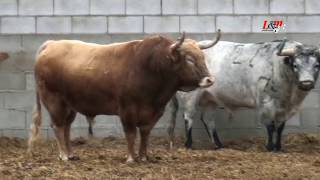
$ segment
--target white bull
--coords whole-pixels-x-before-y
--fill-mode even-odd
[[[296,113],[309,91],[313,88],[318,77],[320,56],[319,49],[315,47],[302,45],[301,43],[283,40],[279,41],[260,43],[253,43],[247,44],[221,41],[215,46],[204,51],[208,68],[210,72],[216,79],[214,85],[203,90],[198,89],[192,92],[184,93],[178,92],[171,103],[173,106],[172,117],[168,130],[172,148],[177,108],[180,107],[183,111],[183,117],[185,121],[187,138],[185,146],[190,149],[192,145],[192,124],[197,111],[201,113],[201,118],[211,139],[219,149],[223,146],[219,139],[215,126],[215,120],[213,119],[204,121],[202,118],[208,109],[213,110],[220,106],[222,106],[230,113],[239,108],[244,107],[257,110],[260,121],[266,126],[268,134],[268,139],[266,147],[269,151],[273,150],[278,151],[281,149],[281,136],[286,121]],[[277,134],[275,143],[273,143],[273,136],[275,132]],[[203,45],[210,41],[202,41]]]

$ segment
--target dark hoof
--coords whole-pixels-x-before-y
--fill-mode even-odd
[[[220,150],[224,149],[224,146],[218,146],[214,147],[214,150]]]
[[[68,157],[68,160],[72,161],[76,161],[80,160],[80,157],[78,156],[70,156],[72,157]]]
[[[274,150],[274,146],[269,144],[267,146],[266,144],[266,149],[270,152]]]
[[[185,148],[188,149],[192,149],[192,143],[187,143],[189,142],[185,143]]]

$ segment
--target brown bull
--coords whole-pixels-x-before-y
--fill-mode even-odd
[[[45,42],[40,48],[37,55],[35,67],[36,91],[37,102],[33,117],[32,131],[29,143],[30,151],[34,141],[38,135],[41,122],[41,103],[45,106],[51,116],[51,123],[55,133],[60,154],[60,160],[70,160],[78,158],[72,154],[70,144],[70,126],[78,112],[86,116],[91,117],[102,114],[109,115],[119,115],[121,120],[128,144],[128,153],[127,162],[134,162],[134,144],[138,126],[141,137],[141,141],[139,153],[141,160],[147,160],[147,141],[151,130],[163,113],[165,106],[178,89],[188,91],[200,87],[207,87],[213,84],[213,79],[208,72],[204,59],[204,55],[195,41],[188,39],[184,40],[184,35],[176,42],[160,36],[154,36],[139,40],[122,43],[118,43],[107,45],[101,45],[69,40],[51,41]],[[201,49],[212,47],[216,42]]]

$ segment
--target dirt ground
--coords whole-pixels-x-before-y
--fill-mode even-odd
[[[264,148],[264,140],[261,138],[226,142],[227,148],[216,151],[207,147],[203,148],[199,147],[194,150],[185,150],[183,147],[182,139],[178,140],[176,148],[171,151],[167,150],[167,140],[163,138],[152,138],[149,150],[150,161],[146,163],[125,164],[126,147],[126,140],[111,137],[100,139],[94,139],[88,140],[83,138],[73,139],[73,147],[76,153],[81,159],[77,161],[64,162],[57,159],[57,147],[54,141],[42,142],[37,145],[36,151],[33,157],[26,154],[26,143],[24,139],[11,138],[0,138],[0,179],[247,179],[320,179],[320,135],[310,134],[290,134],[285,139],[284,146],[285,152],[277,153],[266,152]]]

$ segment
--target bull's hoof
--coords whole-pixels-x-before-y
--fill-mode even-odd
[[[188,142],[185,143],[185,148],[188,149],[192,149],[192,143]]]
[[[72,155],[74,156],[70,156],[69,155],[68,160],[73,161],[81,160],[80,159],[80,157],[78,156]]]
[[[281,152],[282,150],[282,149],[281,145],[275,145],[274,148],[274,152]]]
[[[133,159],[131,156],[127,158],[126,163],[127,164],[131,164],[135,163],[134,157]]]
[[[150,159],[146,156],[140,156],[139,158],[140,162],[146,162]]]
[[[224,146],[218,146],[214,147],[214,150],[223,150],[224,148]]]
[[[270,152],[274,150],[274,148],[273,144],[268,144],[265,146],[268,151]]]
[[[62,155],[60,154],[58,158],[58,160],[67,161],[69,160],[68,156],[64,155]]]

